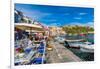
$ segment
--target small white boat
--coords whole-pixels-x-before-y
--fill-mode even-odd
[[[66,38],[61,37],[57,37],[54,39],[60,43],[64,43],[65,39]]]
[[[87,44],[81,44],[80,49],[83,53],[84,52],[93,53],[94,51],[94,45],[89,43],[85,43]]]
[[[73,48],[80,48],[80,43],[69,43],[70,47]]]
[[[65,42],[64,45],[66,47],[74,48],[78,48],[79,49],[83,52],[93,53],[94,51],[94,45],[89,42],[83,42],[85,43],[81,42]]]
[[[65,47],[76,48],[80,49],[80,43],[78,42],[69,42],[65,41],[64,44]]]

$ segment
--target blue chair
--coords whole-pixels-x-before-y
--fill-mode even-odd
[[[42,58],[36,58],[35,61],[36,64],[42,64]]]
[[[33,49],[29,48],[26,48],[25,51],[26,55],[27,54]]]
[[[43,48],[45,47],[42,46],[38,47],[38,49],[45,49]]]
[[[42,54],[44,53],[44,49],[38,49],[38,52]]]
[[[42,42],[40,42],[40,46],[44,46],[44,43]]]

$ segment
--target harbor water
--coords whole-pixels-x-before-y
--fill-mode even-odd
[[[94,42],[94,34],[85,34],[84,36],[76,35],[66,35],[63,37],[70,40],[79,39],[85,39],[91,42]]]
[[[83,52],[79,49],[71,48],[68,49],[70,50],[76,55],[84,61],[94,61],[94,53],[91,53]],[[85,36],[86,38],[85,39],[90,42],[94,43],[94,34],[88,34]],[[70,37],[66,36],[67,39],[78,39],[83,38],[83,37],[77,36],[68,36]]]
[[[69,50],[70,50],[77,56],[84,61],[94,61],[94,53],[92,53],[82,52],[81,50],[77,49],[69,48]]]

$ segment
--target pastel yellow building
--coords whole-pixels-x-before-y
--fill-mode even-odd
[[[53,36],[58,36],[66,34],[64,30],[60,27],[53,26],[48,28],[50,28],[50,35]]]

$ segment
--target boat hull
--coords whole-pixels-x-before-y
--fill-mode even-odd
[[[80,50],[83,52],[94,53],[94,49],[90,49],[81,47]]]

